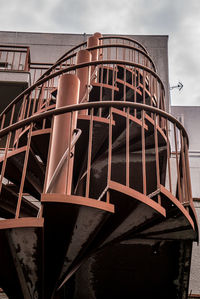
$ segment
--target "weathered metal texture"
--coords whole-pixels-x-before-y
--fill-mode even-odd
[[[41,256],[42,252],[41,248],[42,246],[41,241],[42,239],[39,232],[37,228],[30,228],[24,227],[26,228],[11,229],[11,231],[7,233],[7,235],[9,242],[10,249],[14,260],[21,286],[24,297],[28,299],[35,298],[41,298],[42,294],[42,269]]]
[[[191,248],[191,242],[183,242],[166,240],[162,241],[159,240],[136,238],[135,239],[124,241],[120,243],[114,244],[103,249],[91,257],[82,265],[75,278],[75,291],[74,298],[91,298],[100,299],[104,298],[105,294],[111,298],[148,298],[146,297],[158,299],[178,298],[187,299],[187,285],[190,262]]]

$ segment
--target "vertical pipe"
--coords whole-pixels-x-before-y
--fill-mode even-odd
[[[168,168],[169,184],[170,191],[172,194],[172,187],[171,172],[171,166],[170,162],[171,154],[170,148],[169,135],[168,120],[167,118],[166,121],[166,129],[167,145],[167,154]]]
[[[87,45],[88,48],[98,46],[99,44],[99,39],[97,37],[93,36],[92,36],[88,38]],[[96,50],[92,50],[91,53],[92,57],[92,61],[97,61],[98,59],[98,49],[94,49]],[[91,75],[92,77],[95,69],[95,66],[92,66],[91,69]]]
[[[102,34],[99,32],[95,32],[93,36],[99,39],[100,38],[102,37]]]
[[[30,126],[28,135],[28,139],[26,149],[25,155],[24,159],[23,168],[21,179],[20,187],[19,192],[17,205],[16,210],[15,218],[19,218],[21,205],[23,192],[25,181],[26,173],[28,165],[29,154],[30,150],[31,142],[32,133],[33,123],[31,123]]]
[[[137,101],[137,90],[136,92],[137,86],[137,72],[135,67],[134,70],[134,103],[138,102]],[[134,109],[134,116],[136,117],[137,116],[136,111],[136,109]]]
[[[157,118],[155,113],[154,115],[154,134],[155,150],[156,166],[156,171],[157,185],[157,189],[161,188],[160,187],[160,172],[159,157],[159,153],[158,149],[159,145],[158,142],[157,125]],[[158,203],[161,204],[161,201],[160,194],[158,194]]]
[[[145,145],[145,128],[144,130],[145,122],[145,112],[146,111],[142,110],[142,168],[143,184],[143,194],[146,195],[146,162]]]
[[[88,197],[89,197],[90,183],[90,177],[91,167],[92,151],[93,134],[93,122],[94,108],[92,108],[90,115],[90,120],[89,133],[88,150],[88,155],[87,168],[87,172],[86,187],[86,191],[85,196]]]
[[[177,178],[178,190],[178,194],[179,200],[182,204],[182,195],[181,191],[180,176],[179,166],[178,153],[177,139],[176,128],[176,124],[174,124],[174,134],[175,150],[176,162],[177,174]]]
[[[183,188],[185,192],[184,196],[185,194],[184,198],[184,202],[188,202],[189,201],[188,198],[188,191],[187,184],[186,171],[185,154],[186,154],[185,151],[184,147],[183,138],[182,131],[180,131],[181,148],[181,153],[182,169],[183,183],[182,190]]]
[[[95,32],[93,36],[99,39],[99,45],[102,45],[103,44],[103,40],[99,38],[103,37],[102,36],[102,34],[98,32],[96,32],[96,34]],[[100,61],[103,57],[103,49],[101,49],[103,48],[99,49],[99,59]]]
[[[111,179],[111,172],[112,168],[111,170],[112,164],[112,130],[113,114],[111,106],[109,109],[110,120],[109,123],[109,129],[108,146],[108,167],[107,180],[107,184],[109,187],[109,183]],[[106,200],[109,204],[110,200],[110,194],[108,190]]]
[[[190,172],[189,159],[188,146],[186,137],[184,137],[184,145],[185,151],[186,167],[187,178],[188,188],[188,193],[189,201],[192,202],[192,190],[191,181]]]
[[[71,116],[70,112],[65,114],[55,116],[53,128],[52,133],[52,145],[51,147],[49,163],[47,179],[47,186],[46,190],[48,190],[48,187],[55,170],[66,149],[70,146],[69,142],[70,138],[70,126],[72,130],[76,127],[76,114],[72,122],[72,127],[70,124],[71,122]],[[70,105],[77,104],[79,97],[80,81],[76,75],[70,74],[65,74],[60,77],[58,87],[58,91],[56,104],[56,108],[58,108]],[[66,183],[71,186],[72,180],[72,173],[69,173],[69,177],[67,179],[67,167],[66,163],[61,170],[59,175],[56,180],[51,192],[54,193],[60,193],[65,194],[66,190],[70,191]],[[70,162],[73,163],[73,158],[70,158]]]
[[[129,148],[130,140],[130,128],[129,117],[130,113],[130,109],[128,106],[127,110],[126,125],[126,186],[129,187],[129,183],[130,179],[129,171],[130,157],[129,158],[130,152],[130,146]]]
[[[112,92],[111,101],[114,101],[114,94],[115,80],[115,69],[116,67],[113,63],[112,74]]]
[[[143,68],[143,104],[146,104],[145,99],[146,101],[145,97],[146,85],[146,73]]]
[[[87,102],[88,100],[88,94],[89,96],[88,90],[90,82],[90,66],[86,67],[85,67],[77,69],[76,75],[77,75],[80,81],[79,104],[80,103]],[[80,50],[77,54],[77,64],[79,64],[92,61],[91,60],[91,53],[87,50]],[[87,110],[82,110],[78,113],[81,114],[87,114]]]

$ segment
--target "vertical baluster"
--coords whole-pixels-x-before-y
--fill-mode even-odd
[[[154,134],[155,150],[156,166],[156,173],[157,185],[157,189],[161,188],[160,187],[160,173],[159,158],[158,143],[157,126],[157,116],[155,112],[154,117]],[[158,203],[161,204],[161,201],[160,194],[158,194]]]
[[[112,90],[111,101],[114,101],[114,94],[115,80],[115,66],[113,63],[112,68]]]
[[[183,136],[182,131],[180,131],[181,148],[181,153],[182,169],[183,181],[182,190],[184,190],[185,191],[184,202],[189,202],[188,192],[187,183],[186,172],[185,155],[186,154],[185,151],[184,147]]]
[[[129,147],[130,139],[129,141],[130,137],[130,133],[129,135],[130,130],[130,126],[129,117],[130,113],[130,109],[128,106],[127,110],[126,125],[126,186],[129,187],[130,175],[129,177],[130,157],[129,158],[130,151]]]
[[[25,61],[25,65],[24,69],[25,71],[29,71],[29,64],[30,60],[29,62],[30,58],[30,49],[28,46],[27,49]]]
[[[106,84],[109,84],[109,65],[107,65],[106,70]]]
[[[190,172],[189,159],[188,146],[187,139],[188,138],[184,137],[184,141],[185,157],[186,173],[187,183],[188,197],[188,201],[191,202],[192,202],[192,190],[191,181]]]
[[[42,84],[38,100],[37,111],[39,111],[41,109],[44,97],[46,85],[46,82]]]
[[[125,65],[124,67],[124,92],[123,99],[125,103],[126,101],[126,73],[127,69]],[[125,109],[126,108],[122,109],[125,110]]]
[[[146,74],[143,68],[143,104],[146,104],[145,99],[145,94],[146,84],[145,80],[147,80],[145,78]]]
[[[22,104],[21,105],[19,112],[19,115],[17,121],[20,121],[24,119],[25,112],[26,108],[26,99],[27,95],[24,95]],[[22,130],[22,128],[19,128],[19,129],[15,131],[15,136],[14,141],[16,149],[18,147],[19,137],[20,134]]]
[[[30,126],[28,135],[28,139],[27,144],[26,151],[25,155],[23,168],[21,180],[19,192],[17,206],[16,211],[15,218],[19,218],[19,216],[21,205],[23,192],[25,181],[26,174],[28,163],[30,148],[32,133],[33,123],[31,123]]]
[[[70,115],[70,124],[69,128],[66,128],[69,130],[68,139],[68,145],[69,151],[68,149],[67,166],[67,174],[66,176],[67,180],[66,189],[66,193],[67,195],[71,195],[72,180],[73,174],[73,164],[71,160],[71,153],[73,156],[74,152],[73,154],[71,146],[72,140],[73,131],[74,123],[74,112],[71,112]]]
[[[150,100],[150,105],[153,106],[154,106],[153,103],[152,86],[152,75],[150,72],[149,77],[149,86]],[[151,118],[153,115],[153,113],[151,113]]]
[[[134,70],[134,88],[135,86],[134,91],[134,101],[136,104],[137,100],[137,71],[135,67]],[[137,114],[136,112],[136,109],[134,109],[134,114],[135,118]]]
[[[0,192],[1,192],[3,180],[5,172],[7,162],[7,158],[10,144],[11,138],[12,133],[10,131],[7,136],[5,150],[3,161],[3,163],[1,171],[0,186]]]
[[[92,150],[93,134],[93,122],[94,108],[91,109],[90,120],[89,134],[88,149],[88,155],[87,166],[87,170],[86,187],[86,195],[84,196],[89,197],[90,183],[91,164],[92,154]]]
[[[28,100],[29,98],[28,103],[27,113],[26,117],[27,117],[31,116],[29,115],[31,107],[32,101],[32,90],[29,95],[30,96],[27,96]]]
[[[142,177],[143,183],[143,194],[146,195],[146,162],[145,145],[145,112],[146,111],[142,110],[142,129],[141,127],[142,131],[142,175],[143,179]]]
[[[172,187],[171,172],[171,166],[170,162],[171,154],[170,148],[169,135],[168,120],[166,120],[166,129],[167,145],[167,155],[168,171],[169,185],[169,189],[172,194]]]
[[[5,151],[3,162],[2,168],[1,170],[0,187],[0,192],[1,192],[3,180],[5,172],[7,161],[8,153],[10,145],[11,140],[12,132],[9,132],[7,136]],[[14,115],[15,108],[15,104],[14,104],[12,109],[10,121],[10,125],[12,124]]]
[[[50,157],[50,152],[52,144],[52,130],[54,125],[54,121],[55,119],[56,118],[52,117],[51,122],[51,128],[49,140],[48,151],[47,159],[46,168],[44,183],[43,189],[43,193],[45,193],[47,189],[47,182],[48,172],[47,170],[49,169]]]
[[[34,97],[33,102],[32,115],[36,112],[35,111],[37,99],[38,88],[37,86],[34,90]]]
[[[107,180],[107,184],[109,187],[109,183],[111,179],[111,175],[112,159],[112,124],[113,120],[112,107],[110,107],[109,110],[110,119],[109,124],[109,128],[108,145],[108,167]],[[106,200],[108,204],[110,201],[110,195],[109,191],[107,191],[107,195]]]
[[[182,204],[182,197],[181,190],[180,177],[179,164],[178,153],[177,138],[176,128],[176,124],[174,124],[174,134],[175,150],[176,163],[177,173],[177,178],[178,190],[178,194],[179,200]]]
[[[102,63],[101,68],[101,72],[100,87],[100,101],[104,100],[102,99],[103,95],[103,89],[102,85],[103,81],[103,78],[104,68]],[[99,115],[101,118],[102,112],[102,108],[100,108],[99,111]]]
[[[6,117],[5,112],[2,117],[1,126],[1,131],[3,128],[5,123],[5,119]]]

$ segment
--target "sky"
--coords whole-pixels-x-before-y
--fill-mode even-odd
[[[89,33],[100,32],[104,34],[159,35],[169,35],[169,78],[170,86],[176,86],[180,80],[183,85],[183,90],[173,89],[171,92],[171,101],[173,105],[187,105],[189,106],[200,105],[200,0],[98,0],[0,0],[1,8],[0,31],[13,31],[47,32],[62,33]]]

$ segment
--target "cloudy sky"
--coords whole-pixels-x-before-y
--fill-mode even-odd
[[[180,80],[184,86],[182,90],[174,89],[171,93],[172,105],[200,105],[200,0],[98,0],[0,0],[1,7],[0,30],[15,31],[47,32],[72,33],[92,33],[98,31],[102,33],[119,34],[146,34],[169,35],[169,78],[171,87],[177,84]]]

